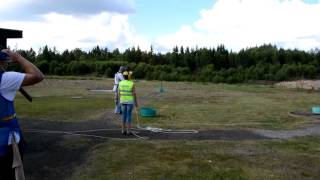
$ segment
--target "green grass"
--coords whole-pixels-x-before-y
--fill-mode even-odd
[[[311,120],[304,118],[295,118],[288,115],[289,111],[310,111],[311,107],[317,104],[320,97],[318,93],[308,93],[304,91],[290,90],[275,88],[271,86],[255,85],[239,85],[211,84],[205,85],[199,84],[177,83],[168,83],[168,91],[157,96],[146,98],[146,106],[155,107],[159,113],[159,117],[152,119],[148,118],[143,121],[155,126],[159,126],[183,128],[189,128],[194,127],[203,129],[210,128],[231,128],[235,127],[250,128],[284,129],[296,128]]]
[[[80,180],[131,179],[242,179],[318,179],[320,170],[320,137],[302,137],[287,140],[241,141],[168,141],[164,140],[130,141],[110,140],[93,147],[87,155],[86,163],[80,164],[68,179]],[[317,105],[320,98],[320,93],[300,90],[292,90],[260,85],[238,85],[191,83],[181,82],[163,82],[165,93],[158,93],[160,86],[160,82],[154,81],[137,81],[136,85],[140,103],[140,107],[144,106],[157,108],[158,117],[152,118],[140,118],[143,126],[150,125],[156,127],[199,129],[250,128],[281,129],[293,129],[305,126],[316,121],[309,118],[298,118],[289,116],[288,111],[309,111],[312,106]],[[26,88],[29,93],[34,96],[34,103],[29,103],[19,94],[16,100],[16,110],[21,119],[26,118],[45,121],[62,121],[75,122],[98,119],[104,112],[113,110],[113,93],[94,93],[86,89],[112,89],[113,79],[87,79],[67,77],[57,79],[51,78],[35,86]],[[64,139],[60,142],[67,149],[77,148],[89,143],[86,138],[76,140]]]
[[[243,141],[239,142],[231,141],[164,141],[126,142],[112,141],[96,147],[87,163],[78,169],[73,175],[71,179],[91,179],[95,180],[110,179],[215,179],[316,179],[320,174],[320,167],[317,165],[320,163],[319,138],[311,137],[306,137],[283,141]],[[307,148],[301,144],[308,144]]]
[[[105,98],[89,97],[81,97],[80,99],[76,98],[74,99],[69,96],[62,97],[64,96],[46,96],[48,97],[35,98],[31,104],[25,101],[17,101],[17,111],[21,116],[21,118],[30,117],[34,119],[48,120],[61,121],[72,121],[91,120],[99,118],[105,110],[107,108],[111,108],[112,105],[110,99]]]
[[[97,119],[99,117],[108,109],[113,108],[113,93],[97,93],[88,91],[88,89],[110,89],[113,87],[110,85],[111,79],[105,81],[99,80],[94,81],[88,80],[73,80],[49,79],[33,87],[27,87],[26,90],[33,96],[33,102],[31,103],[26,100],[19,93],[15,102],[16,110],[21,118],[25,118],[26,117],[35,119],[61,121],[77,121]]]
[[[156,108],[158,116],[154,118],[139,118],[144,125],[159,126],[165,128],[193,128],[202,129],[225,128],[254,128],[277,129],[290,129],[300,127],[311,121],[309,118],[297,118],[289,116],[287,112],[294,111],[310,111],[311,107],[317,105],[320,98],[319,93],[300,90],[292,90],[263,85],[247,85],[243,84],[237,85],[192,83],[178,82],[163,82],[165,92],[159,94],[160,82],[154,81],[137,81],[136,83],[138,96],[140,107],[146,106]],[[72,121],[81,118],[82,120],[96,118],[106,110],[113,108],[113,93],[96,93],[88,91],[88,89],[112,89],[113,84],[113,80],[101,78],[93,80],[87,78],[75,77],[61,77],[58,79],[48,79],[36,86],[26,88],[34,97],[34,103],[29,103],[20,96],[17,97],[16,104],[17,110],[20,116],[25,117],[32,117],[40,119],[44,119],[49,116],[50,119]]]

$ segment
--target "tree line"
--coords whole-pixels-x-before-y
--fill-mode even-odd
[[[97,46],[89,51],[84,51],[78,48],[71,50],[66,50],[60,53],[54,48],[52,49],[47,46],[39,49],[37,54],[33,49],[27,50],[18,50],[21,54],[39,67],[43,73],[53,75],[89,75],[109,77],[113,77],[121,65],[128,66],[134,73],[134,77],[138,79],[175,81],[199,81],[221,83],[219,82],[232,83],[245,82],[253,80],[260,80],[277,81],[299,79],[303,78],[308,79],[314,79],[319,77],[320,69],[320,50],[303,51],[296,49],[282,49],[270,44],[266,44],[261,46],[243,49],[238,52],[229,51],[222,45],[215,48],[204,48],[174,47],[171,52],[163,53],[155,53],[152,46],[149,51],[143,51],[138,47],[131,47],[122,52],[117,49],[111,50]]]

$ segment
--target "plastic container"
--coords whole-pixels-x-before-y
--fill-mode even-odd
[[[145,117],[155,117],[156,115],[156,110],[152,108],[144,107],[143,106],[140,110],[140,116]]]
[[[320,106],[316,106],[318,107],[312,107],[312,113],[316,114],[320,114]]]

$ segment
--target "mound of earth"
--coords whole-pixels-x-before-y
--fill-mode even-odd
[[[276,83],[275,86],[283,87],[288,88],[304,89],[313,90],[319,90],[320,88],[320,80],[298,80],[296,81],[287,81]]]

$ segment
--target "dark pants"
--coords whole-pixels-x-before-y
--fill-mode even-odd
[[[10,145],[10,150],[8,154],[4,156],[0,156],[0,180],[15,180],[15,173],[13,168],[12,170],[13,155],[12,151],[12,147]]]

